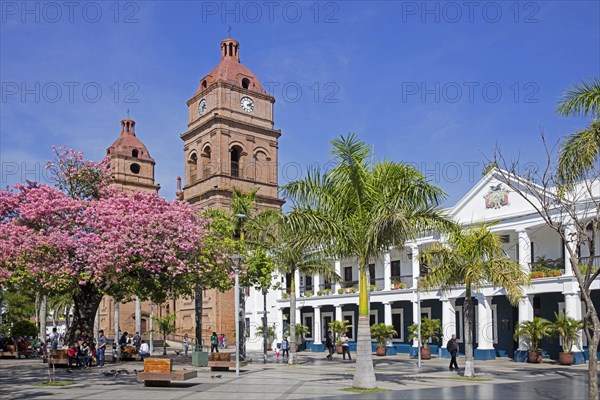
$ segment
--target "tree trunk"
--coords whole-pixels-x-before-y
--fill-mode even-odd
[[[352,388],[363,389],[372,389],[376,388],[376,378],[373,366],[371,341],[369,309],[369,298],[367,282],[366,266],[363,262],[360,267],[359,292],[359,316],[357,334],[357,345],[356,364]]]
[[[473,334],[472,330],[473,322],[473,306],[472,299],[470,293],[470,288],[467,288],[467,295],[464,302],[464,323],[465,327],[464,331],[465,347],[465,362],[464,377],[475,377],[473,362]]]
[[[165,332],[163,332],[163,355],[167,356],[167,336]]]
[[[95,315],[103,296],[95,286],[88,284],[84,286],[79,286],[73,295],[74,306],[73,311],[73,320],[66,336],[66,343],[70,343],[76,340],[82,331],[87,331],[90,335],[93,331]]]
[[[65,307],[65,311],[64,315],[65,319],[65,329],[68,330],[69,330],[71,325],[70,321],[71,319],[70,315],[72,307],[70,304],[69,306]]]
[[[588,364],[588,392],[590,400],[599,400],[598,362],[597,352],[600,339],[600,320],[596,309],[591,297],[591,290],[588,289],[581,292],[587,311],[586,315],[588,316],[592,324],[591,335],[588,329],[584,329],[587,336],[588,344],[589,361]]]
[[[196,324],[195,333],[196,340],[195,351],[198,352],[202,351],[202,307],[203,309],[202,298],[203,295],[201,286],[197,284],[195,294],[195,320]]]
[[[148,326],[149,330],[149,351],[151,355],[154,351],[153,341],[154,337],[154,331],[153,327],[154,319],[154,315],[153,311],[154,309],[154,305],[151,301],[150,305],[149,316]]]
[[[290,294],[290,327],[289,331],[290,335],[289,340],[289,350],[290,356],[288,362],[290,364],[297,364],[296,339],[296,303],[295,280],[295,271],[292,271],[291,275]]]
[[[41,340],[46,341],[46,322],[47,314],[46,316],[47,308],[47,297],[46,295],[42,295],[40,300],[39,317],[39,333]]]

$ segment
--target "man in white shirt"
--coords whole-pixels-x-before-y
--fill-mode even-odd
[[[145,340],[142,340],[141,343],[139,353],[141,357],[142,360],[144,360],[144,356],[148,356],[149,354],[149,347],[148,342],[147,344]]]

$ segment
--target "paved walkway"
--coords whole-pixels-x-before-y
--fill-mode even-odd
[[[331,400],[346,398],[350,395],[355,399],[450,399],[473,398],[482,399],[559,398],[584,399],[586,391],[585,366],[562,367],[548,362],[538,365],[514,363],[507,359],[475,363],[479,377],[491,380],[474,382],[458,379],[461,374],[447,370],[448,360],[438,359],[424,361],[420,371],[415,362],[404,355],[388,357],[374,357],[378,387],[389,391],[379,393],[355,394],[341,390],[351,386],[355,362],[341,361],[340,356],[332,362],[327,361],[324,354],[300,353],[299,360],[301,364],[292,366],[270,359],[267,365],[262,364],[262,355],[256,354],[250,356],[255,360],[243,369],[240,377],[236,379],[235,372],[211,372],[206,368],[193,368],[183,356],[174,356],[175,369],[199,370],[198,378],[167,388],[147,388],[135,380],[135,371],[144,369],[141,362],[130,362],[85,370],[76,370],[69,372],[65,369],[56,369],[56,380],[74,381],[76,384],[64,387],[38,387],[33,384],[47,381],[48,368],[38,360],[0,360],[0,396],[1,400],[16,399],[109,399],[146,400],[211,399],[220,400],[239,399],[252,400],[309,399],[327,397]],[[109,371],[121,371],[115,378]]]

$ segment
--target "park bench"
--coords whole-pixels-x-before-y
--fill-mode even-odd
[[[17,358],[17,353],[15,350],[15,346],[13,345],[7,345],[5,351],[0,351],[0,358]]]
[[[59,350],[50,350],[48,359],[48,363],[49,367],[55,366],[68,366],[68,356],[67,351],[66,349],[63,349]]]
[[[144,359],[144,372],[137,372],[137,380],[144,383],[145,386],[169,386],[171,382],[180,382],[195,378],[197,377],[197,371],[181,370],[173,370],[172,367],[173,359],[166,359],[154,358],[152,359]]]
[[[235,369],[236,365],[235,360],[231,361],[231,353],[211,353],[209,358],[208,365],[212,371],[229,371],[230,367]],[[240,367],[243,367],[247,365],[247,362],[243,361],[240,361]]]
[[[127,345],[122,347],[120,360],[125,361],[129,361],[142,360],[141,356],[140,356],[136,347]]]

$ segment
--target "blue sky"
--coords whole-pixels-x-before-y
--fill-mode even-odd
[[[183,174],[183,143],[178,136],[187,129],[187,100],[197,91],[199,80],[219,62],[219,44],[232,26],[232,36],[240,42],[241,62],[251,69],[276,98],[275,126],[283,132],[280,142],[280,183],[296,178],[307,165],[329,161],[329,140],[352,131],[374,147],[376,158],[414,163],[449,194],[448,204],[455,204],[480,177],[485,158],[498,143],[508,155],[535,162],[542,161],[539,133],[543,127],[551,143],[585,126],[588,120],[557,117],[553,110],[562,92],[574,82],[600,75],[600,3],[596,1],[499,2],[395,2],[391,1],[293,2],[195,2],[191,1],[83,2],[71,9],[59,2],[1,2],[0,55],[0,126],[1,186],[11,185],[24,179],[44,180],[41,166],[51,155],[51,145],[64,145],[84,151],[89,158],[100,159],[120,132],[120,121],[129,109],[137,123],[137,134],[157,161],[156,176],[163,196],[173,199],[177,176]]]

